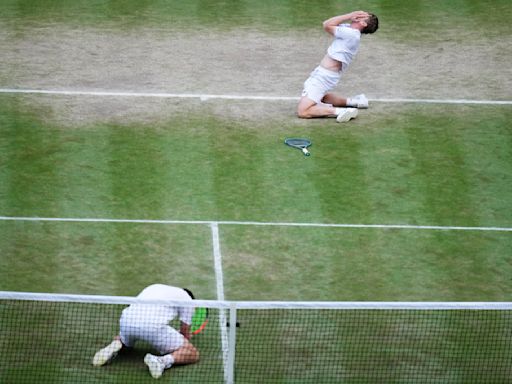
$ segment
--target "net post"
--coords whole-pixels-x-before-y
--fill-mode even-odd
[[[236,302],[230,303],[229,316],[229,325],[230,323],[228,338],[228,354],[227,367],[226,384],[234,384],[234,374],[236,346],[236,333],[237,313]]]

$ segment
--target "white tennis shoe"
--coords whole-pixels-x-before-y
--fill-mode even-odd
[[[360,94],[352,97],[351,100],[354,105],[354,107],[361,109],[366,109],[369,107],[369,103],[367,98],[364,94]]]
[[[144,363],[148,366],[151,376],[156,379],[160,378],[164,372],[165,366],[164,362],[157,356],[147,353],[144,359]]]
[[[357,117],[358,113],[358,109],[356,108],[342,108],[342,110],[337,116],[336,121],[340,123],[345,122],[347,122],[352,119]]]
[[[96,353],[93,359],[93,366],[101,366],[111,361],[117,354],[121,350],[123,345],[120,340],[114,340],[107,346]]]

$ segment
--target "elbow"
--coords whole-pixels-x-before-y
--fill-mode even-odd
[[[323,26],[324,31],[331,35],[335,34],[334,33],[334,30],[336,26],[333,26],[331,23],[325,22],[324,21]]]

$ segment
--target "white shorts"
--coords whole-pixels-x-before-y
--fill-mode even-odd
[[[123,344],[128,347],[133,347],[136,341],[144,341],[148,343],[161,354],[167,354],[176,350],[184,345],[185,339],[182,334],[167,324],[151,323],[144,324],[140,319],[135,319],[127,313],[123,312],[120,321],[120,337]]]
[[[311,73],[309,77],[304,84],[304,89],[301,95],[307,97],[318,104],[322,103],[322,100],[326,93],[333,89],[338,83],[342,74],[338,72],[331,71],[320,66],[317,66]]]

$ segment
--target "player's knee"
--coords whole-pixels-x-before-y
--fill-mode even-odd
[[[300,106],[299,106],[297,110],[297,116],[304,119],[311,118],[311,116],[309,113],[308,108],[304,108]]]
[[[183,355],[186,355],[186,360],[190,363],[194,363],[198,361],[199,361],[199,352],[197,348],[190,342],[187,340],[182,348],[182,351]]]
[[[308,119],[314,117],[314,114],[312,114],[312,108],[314,108],[316,104],[315,102],[304,96],[302,96],[297,106],[297,115],[299,118]]]
[[[191,345],[188,352],[190,361],[193,363],[195,363],[199,361],[200,355],[198,350],[192,345]]]

